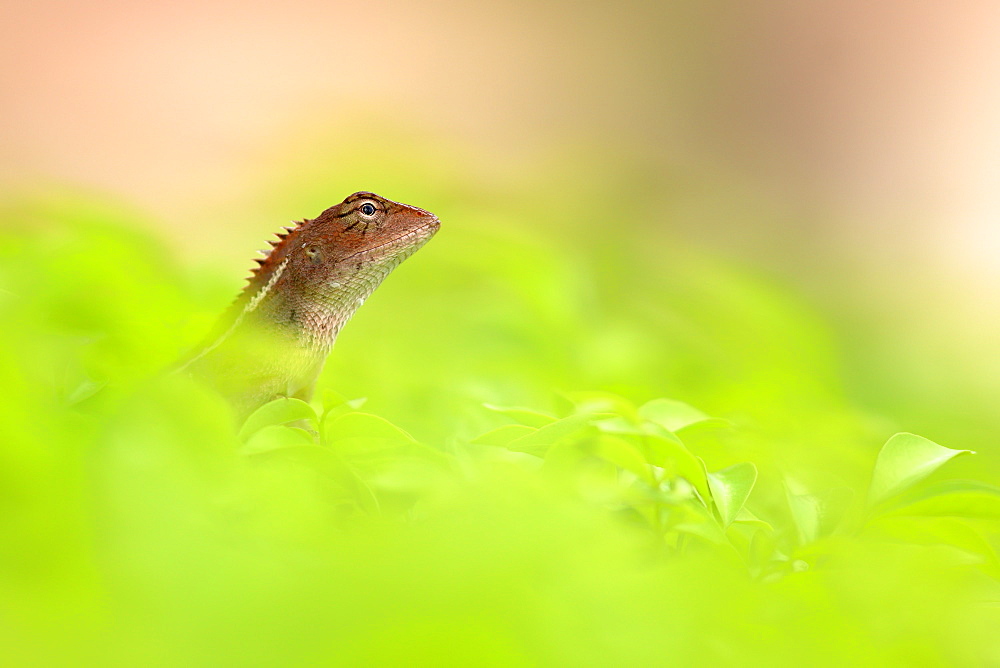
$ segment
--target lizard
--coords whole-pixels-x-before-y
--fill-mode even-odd
[[[228,398],[240,420],[270,400],[284,396],[310,400],[317,379],[342,327],[393,269],[423,246],[441,227],[437,216],[420,208],[394,202],[370,192],[356,192],[311,220],[307,219],[283,229],[252,270],[246,286],[219,321],[215,333],[180,367],[208,383]]]

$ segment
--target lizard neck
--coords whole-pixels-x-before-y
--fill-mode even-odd
[[[308,350],[315,355],[325,357],[332,347],[340,330],[353,313],[338,309],[330,309],[325,303],[306,299],[287,299],[284,295],[275,294],[262,303],[258,312],[254,314],[253,319],[260,326],[279,330],[299,347]]]
[[[384,279],[402,259],[395,259],[390,262],[377,262],[371,261],[351,267],[351,272],[341,279],[312,286],[303,285],[291,277],[279,277],[274,284],[263,287],[265,293],[257,303],[252,300],[247,304],[247,308],[253,307],[253,319],[266,326],[279,328],[304,348],[319,356],[325,357],[332,347],[340,330]]]

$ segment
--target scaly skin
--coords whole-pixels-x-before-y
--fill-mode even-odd
[[[357,192],[312,220],[307,220],[279,235],[267,257],[260,259],[246,287],[223,318],[217,334],[184,367],[228,396],[241,419],[271,399],[283,396],[309,399],[325,360],[339,332],[356,310],[394,268],[434,236],[440,225],[435,215],[418,208],[394,202],[368,192]]]

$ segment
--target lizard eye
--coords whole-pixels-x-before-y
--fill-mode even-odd
[[[369,202],[365,202],[359,209],[362,214],[366,216],[373,216],[376,212],[376,208],[373,204]]]

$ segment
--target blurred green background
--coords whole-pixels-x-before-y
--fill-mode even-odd
[[[987,664],[996,662],[1000,432],[1000,284],[996,178],[1000,14],[991,3],[595,3],[382,3],[366,7],[295,0],[290,4],[46,2],[8,6],[0,71],[0,296],[3,404],[0,408],[0,641],[9,663],[555,665],[659,664],[709,660],[726,664]],[[315,440],[273,416],[239,433],[220,399],[164,370],[202,337],[240,288],[256,249],[288,220],[310,217],[362,188],[431,210],[443,221],[439,235],[391,276],[342,332],[319,384]],[[895,500],[865,500],[880,446],[902,430],[975,455],[924,465]]]

